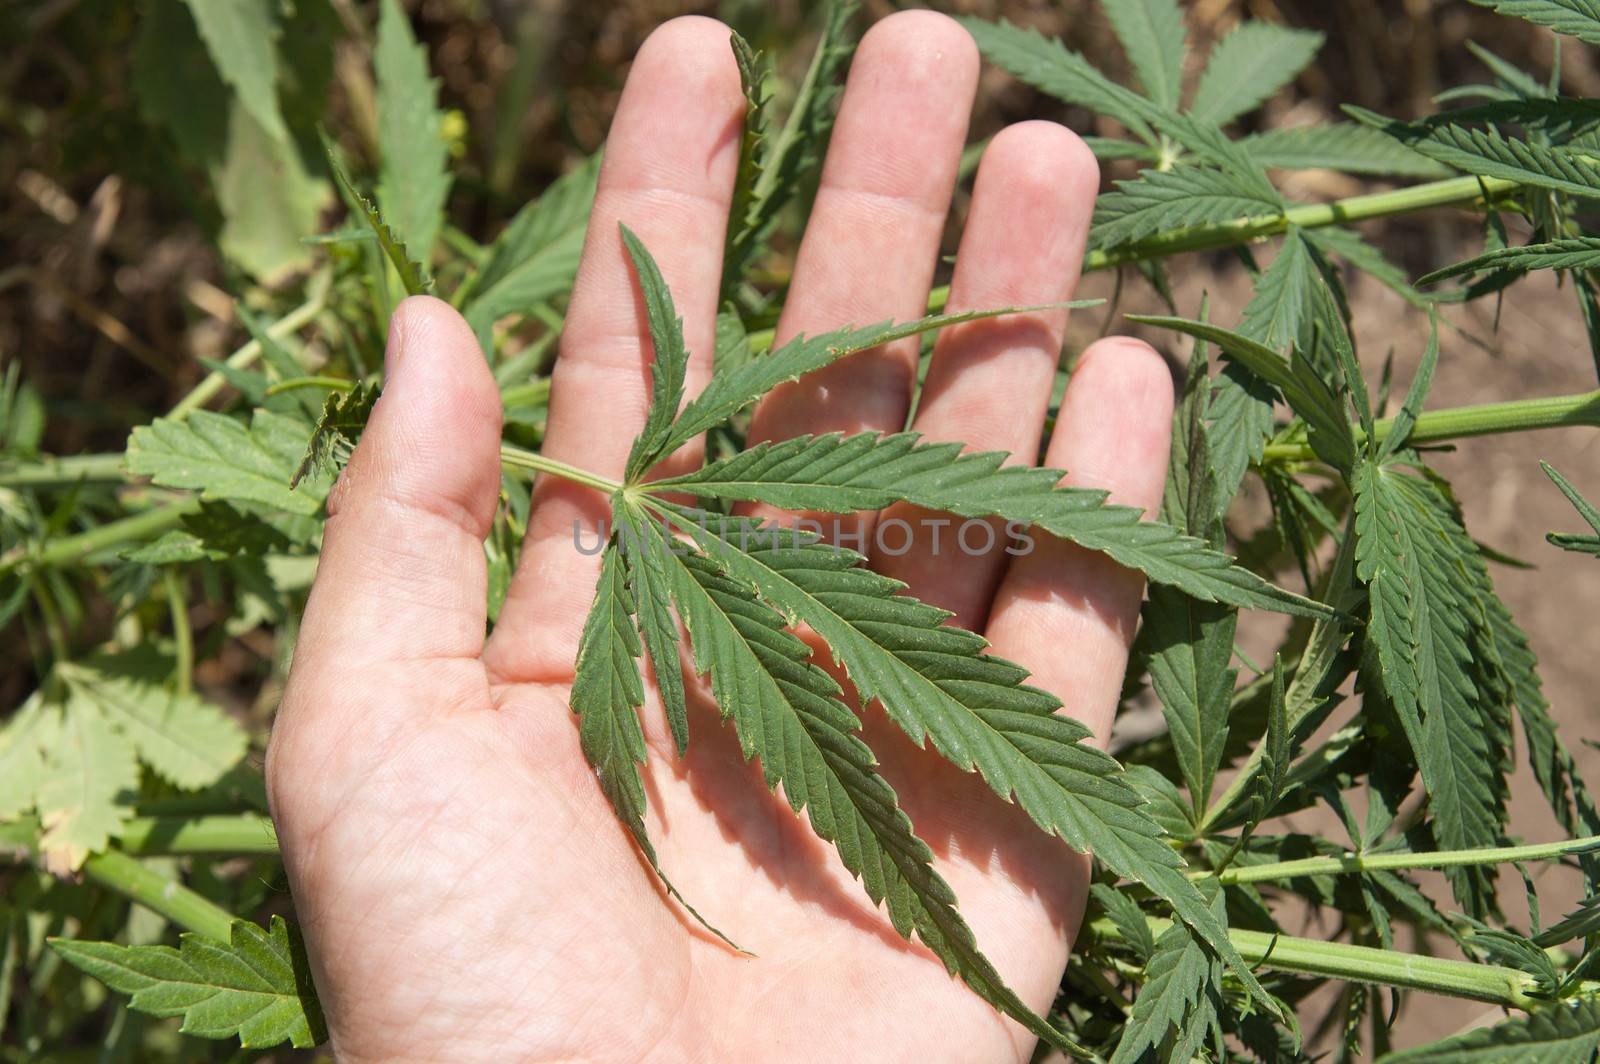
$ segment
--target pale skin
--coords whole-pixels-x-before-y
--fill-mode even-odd
[[[691,752],[678,761],[654,691],[642,711],[650,747],[647,827],[667,874],[693,904],[755,957],[733,953],[665,897],[587,768],[568,701],[578,640],[599,564],[573,548],[572,521],[602,519],[605,502],[591,489],[541,477],[522,563],[494,633],[486,642],[484,537],[498,502],[499,395],[469,329],[444,303],[420,297],[402,303],[391,326],[384,397],[330,503],[325,547],[267,760],[273,813],[335,1051],[342,1061],[1027,1060],[1034,1037],[990,1009],[919,945],[902,941],[825,844],[766,787],[699,684],[691,684]],[[725,26],[688,17],[662,25],[639,51],[615,118],[553,382],[546,454],[617,479],[648,402],[650,341],[617,225],[627,223],[654,253],[684,319],[691,393],[709,376],[717,290],[743,103]],[[974,44],[950,19],[906,11],[873,25],[858,51],[777,338],[924,312],[979,70]],[[1087,863],[985,787],[911,744],[870,705],[864,731],[989,958],[1036,1012],[1050,1007],[1083,909]],[[978,631],[1103,738],[1114,711],[1143,584],[1099,555],[1041,538],[1029,556],[932,554],[923,536],[910,553],[873,562]],[[1044,304],[1071,298],[1099,176],[1089,150],[1064,127],[1032,121],[1002,131],[985,152],[959,248],[951,309]],[[1058,310],[963,326],[941,335],[914,428],[930,438],[1036,456],[1066,317]],[[1137,341],[1111,338],[1092,345],[1075,369],[1046,458],[1075,484],[1109,489],[1117,501],[1151,509],[1164,479],[1173,384],[1161,358]],[[910,399],[915,344],[861,354],[772,394],[757,407],[751,439],[903,427]],[[694,445],[665,463],[680,470],[702,460]]]

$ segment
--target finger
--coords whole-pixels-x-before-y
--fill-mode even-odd
[[[648,406],[651,352],[643,303],[620,235],[619,222],[632,228],[656,260],[684,323],[684,338],[690,354],[688,393],[695,394],[710,374],[725,227],[730,206],[745,104],[726,26],[708,18],[686,17],[668,22],[652,33],[635,58],[608,139],[586,240],[553,376],[544,454],[608,477],[619,478]],[[574,549],[574,529],[591,543],[608,510],[595,491],[550,478],[540,478],[519,570],[503,608],[485,660],[505,680],[557,679],[571,674],[579,632],[598,577],[598,556]],[[685,453],[672,461],[684,470],[698,463],[698,456]]]
[[[321,723],[340,713],[396,713],[426,700],[326,698],[327,684],[347,684],[350,677],[372,678],[374,665],[391,674],[411,662],[476,661],[483,648],[486,619],[486,569],[483,545],[498,501],[501,407],[498,390],[471,329],[450,306],[429,296],[402,301],[392,317],[385,359],[384,389],[354,454],[329,497],[323,549],[298,639],[292,676],[279,718],[280,728],[302,714],[317,714]]]
[[[979,70],[976,49],[969,35],[949,17],[925,11],[905,11],[882,19],[863,37],[852,64],[814,207],[797,257],[790,292],[774,338],[780,345],[798,334],[923,316],[956,175]],[[897,430],[904,425],[916,369],[918,342],[913,338],[861,353],[774,391],[757,406],[749,435],[752,442],[834,431]]]
[[[1095,157],[1076,135],[1055,123],[1036,121],[1013,125],[996,136],[984,153],[956,262],[948,309],[953,312],[999,306],[1045,304],[1069,300],[1077,284],[1099,176]],[[963,441],[972,449],[1009,451],[1008,464],[1035,464],[1068,313],[1062,309],[967,323],[944,330],[937,341],[913,428],[932,441]],[[1002,523],[980,526],[901,504],[883,512],[874,542],[873,567],[908,584],[913,595],[954,612],[953,624],[980,631],[1007,559]],[[911,534],[891,542],[889,521],[905,521]]]
[[[1065,712],[1090,727],[1100,743],[1106,740],[1123,678],[1143,590],[1143,575],[1120,566],[1104,556],[1034,531],[1032,553],[1013,558],[997,594],[986,633],[995,653],[1029,667],[1033,683],[1061,697]],[[1170,372],[1161,357],[1139,340],[1111,338],[1094,343],[1079,361],[1069,384],[1046,458],[1048,465],[1067,469],[1066,485],[1108,489],[1111,501],[1152,511],[1160,501],[1168,463],[1174,390]]]

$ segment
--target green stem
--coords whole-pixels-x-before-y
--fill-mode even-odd
[[[1537,993],[1537,979],[1517,969],[1355,945],[1231,928],[1227,932],[1232,943],[1247,963],[1273,970],[1421,991],[1475,1000],[1526,1010],[1548,1000]],[[1120,939],[1120,934],[1110,920],[1103,918],[1090,924],[1091,932],[1107,939]],[[1148,921],[1152,934],[1157,938],[1173,925],[1169,920],[1151,917]]]
[[[273,856],[279,852],[274,826],[270,818],[262,814],[249,813],[233,815],[134,817],[127,821],[118,832],[117,843],[124,852],[143,855]]]
[[[1308,858],[1249,866],[1232,867],[1215,876],[1222,885],[1280,880],[1296,877],[1361,873],[1379,870],[1415,870],[1547,860],[1600,848],[1600,835],[1559,842],[1508,847],[1484,848],[1417,853],[1354,854]],[[1198,870],[1190,873],[1190,878],[1205,878],[1213,873]]]
[[[178,693],[186,695],[192,692],[194,657],[193,635],[185,593],[180,579],[174,567],[165,565],[162,573],[163,585],[167,596],[173,629],[175,652],[175,682]]]
[[[123,465],[124,455],[120,453],[75,455],[63,457],[47,456],[0,471],[0,487],[13,488],[66,487],[84,483],[121,483],[127,479],[127,473]]]
[[[0,574],[26,562],[40,568],[70,565],[98,552],[129,543],[146,541],[176,527],[184,516],[197,512],[200,505],[200,497],[194,494],[99,526],[81,533],[49,541],[32,553],[19,546],[0,556]]]
[[[504,407],[535,406],[548,401],[550,390],[550,381],[548,377],[537,379],[524,384],[506,388],[502,392],[502,402]]]
[[[272,396],[300,388],[317,387],[325,387],[344,392],[351,392],[357,384],[347,379],[317,375],[309,375],[279,381],[267,387],[264,394]]]
[[[1291,225],[1306,229],[1348,224],[1438,207],[1472,203],[1487,196],[1492,198],[1515,190],[1520,185],[1508,180],[1463,176],[1347,198],[1330,203],[1295,206],[1277,214],[1267,214],[1157,234],[1140,241],[1105,250],[1088,251],[1081,270],[1090,272],[1181,253],[1229,247],[1285,232]],[[761,351],[772,346],[773,329],[750,333],[751,349]],[[949,294],[947,286],[931,291],[927,309],[933,314],[943,309]]]
[[[89,856],[82,867],[87,878],[138,903],[187,929],[224,942],[229,942],[234,916],[192,890],[159,874],[123,852],[111,850]]]
[[[292,334],[315,318],[324,308],[331,285],[331,273],[324,271],[312,278],[308,299],[265,330],[270,338],[277,339]],[[221,372],[212,371],[170,410],[167,417],[181,420],[194,410],[203,406],[226,386],[226,379]],[[234,370],[247,367],[262,355],[260,343],[253,338],[231,354],[226,360],[226,365]]]
[[[541,454],[510,445],[502,445],[500,458],[503,465],[529,469],[552,475],[611,494],[621,489],[621,484]]]
[[[1509,401],[1437,410],[1421,413],[1408,440],[1409,444],[1422,445],[1463,438],[1561,427],[1600,426],[1600,390],[1572,395]],[[1310,445],[1292,442],[1266,445],[1262,464],[1309,460],[1315,457]],[[1393,428],[1394,418],[1385,418],[1374,423],[1375,434],[1381,442]],[[1365,438],[1358,428],[1355,432],[1358,442]]]
[[[1319,618],[1313,625],[1285,693],[1285,716],[1292,735],[1319,702],[1318,691],[1347,639],[1344,623],[1338,619]],[[1218,798],[1209,805],[1197,826],[1197,837],[1208,837],[1222,819],[1257,790],[1259,775],[1266,763],[1267,744],[1264,739],[1253,747],[1245,764]],[[1328,572],[1322,595],[1324,601],[1343,612],[1351,608],[1355,584],[1355,539],[1351,515],[1333,563]]]

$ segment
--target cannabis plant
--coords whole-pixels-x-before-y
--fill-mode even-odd
[[[685,340],[671,290],[643,242],[624,228],[653,346],[650,408],[619,481],[541,454],[551,355],[595,190],[596,158],[571,169],[484,245],[451,223],[450,130],[428,62],[396,0],[382,0],[372,48],[376,141],[353,154],[325,103],[338,22],[323,4],[162,2],[145,12],[133,56],[141,109],[176,162],[205,178],[218,246],[250,293],[235,308],[249,339],[167,413],[133,429],[123,454],[43,455],[39,394],[11,370],[0,393],[0,621],[31,643],[41,683],[0,727],[1,1030],[31,1059],[93,1021],[123,1057],[189,1059],[162,1016],[194,1037],[309,1048],[326,1033],[283,881],[257,760],[319,552],[330,487],[357,445],[383,383],[375,367],[389,313],[405,293],[443,294],[477,331],[506,407],[501,503],[486,542],[489,622],[499,617],[529,515],[529,476],[562,478],[605,493],[599,581],[577,652],[570,710],[601,790],[680,912],[716,932],[718,913],[672,887],[645,828],[644,671],[653,670],[677,757],[690,745],[686,687],[702,675],[739,747],[904,935],[1045,1045],[1092,1060],[1296,1060],[1370,1050],[1388,1060],[1592,1060],[1600,1050],[1600,814],[1551,715],[1527,638],[1493,587],[1497,554],[1474,539],[1430,452],[1463,436],[1600,424],[1600,393],[1429,408],[1449,304],[1498,295],[1529,271],[1558,270],[1584,320],[1600,368],[1599,237],[1585,229],[1586,204],[1600,198],[1600,108],[1479,49],[1495,80],[1447,94],[1471,104],[1407,122],[1348,107],[1349,122],[1230,136],[1232,126],[1295,79],[1322,44],[1316,33],[1245,21],[1195,61],[1176,0],[1101,0],[1136,83],[1121,85],[1066,45],[1004,22],[964,21],[987,59],[1048,95],[1116,122],[1126,138],[1089,138],[1095,154],[1134,173],[1099,199],[1084,269],[1137,270],[1172,311],[1136,319],[1184,342],[1187,364],[1160,513],[1146,516],[1040,469],[906,433],[829,435],[747,445],[748,409],[772,389],[883,343],[1026,307],[943,315],[943,289],[919,321],[841,327],[773,347],[788,234],[805,215],[852,41],[853,4],[828,4],[804,78],[778,87],[771,60],[734,35],[747,106],[710,383],[687,397]],[[1165,727],[1110,757],[1020,667],[815,532],[738,515],[740,502],[839,515],[903,504],[1056,536],[1141,573],[1150,581],[1124,697],[1158,702]],[[862,735],[862,719],[821,654],[900,731],[1019,806],[1037,830],[1095,858],[1090,910],[1054,1006],[1038,1015],[1003,981]],[[1398,404],[1370,390],[1345,291],[1350,270],[1368,274],[1433,322],[1419,370]],[[1484,253],[1412,280],[1351,224],[1448,205],[1483,216]],[[1433,1045],[1391,1053],[1389,1025],[1404,993],[1446,994],[1503,1008],[1497,1022]],[[1166,262],[1188,251],[1234,248],[1255,281],[1245,307],[1176,307]],[[1527,876],[1527,920],[1507,914],[1501,867],[1564,862],[1595,897],[1546,926]],[[1507,832],[1515,720],[1539,789],[1568,838],[1522,844]],[[258,704],[230,715],[197,689],[196,669],[241,643],[260,653]],[[1412,182],[1333,203],[1290,203],[1272,173],[1314,167]],[[1578,0],[1474,0],[1591,45],[1600,43],[1600,7]],[[1274,611],[1293,619],[1267,665],[1256,667],[1235,646],[1240,610]],[[1273,515],[1248,566],[1226,553],[1247,531],[1232,504],[1252,478],[1264,484]],[[1555,548],[1600,556],[1600,514],[1559,471],[1543,468],[1594,532],[1551,534]],[[658,461],[705,434],[713,457],[700,470],[650,480]],[[1332,812],[1343,836],[1295,834],[1283,818],[1315,806]],[[1332,984],[1313,1038],[1301,1033],[1315,989]],[[336,196],[349,221],[304,241]],[[1307,913],[1340,921],[1334,941],[1306,934]],[[1535,237],[1511,247],[1505,214],[1525,217]],[[1449,899],[1421,889],[1422,869],[1444,870]]]

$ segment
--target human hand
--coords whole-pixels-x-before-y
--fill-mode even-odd
[[[344,1060],[1027,1059],[1034,1039],[948,975],[930,952],[899,937],[826,845],[765,786],[702,689],[690,683],[692,747],[678,760],[657,697],[646,696],[648,828],[666,872],[698,908],[756,957],[736,955],[665,899],[585,762],[568,702],[578,641],[599,561],[574,549],[572,528],[605,520],[605,501],[589,488],[541,478],[520,569],[486,645],[484,540],[499,494],[500,397],[468,327],[442,302],[408,299],[392,322],[383,398],[330,502],[324,551],[267,761],[274,817],[336,1053]],[[692,17],[663,25],[636,58],[613,125],[552,389],[545,454],[610,477],[620,474],[648,402],[650,342],[618,224],[631,226],[655,255],[685,322],[691,393],[709,377],[722,248],[744,105],[724,26]],[[777,337],[923,313],[976,83],[978,60],[968,35],[944,16],[910,11],[880,21],[860,44]],[[867,707],[869,740],[989,958],[1032,1009],[1051,1004],[1083,904],[1088,864],[975,779],[914,746]],[[953,553],[948,529],[941,553],[920,535],[906,554],[875,553],[874,565],[985,636],[1103,738],[1120,688],[1142,583],[1104,558],[1036,534],[1030,555]],[[984,155],[953,281],[949,309],[1065,301],[1074,289],[1098,178],[1092,155],[1071,133],[1048,123],[1025,123],[998,134]],[[1037,454],[1066,314],[1056,310],[958,326],[940,336],[914,428],[1029,461]],[[1105,339],[1086,352],[1073,375],[1046,458],[1079,485],[1108,488],[1121,503],[1153,507],[1164,480],[1173,389],[1163,362],[1138,342]],[[773,393],[756,410],[751,440],[830,431],[897,430],[904,424],[917,362],[914,340],[854,356]],[[680,453],[666,464],[681,471],[700,457]]]

